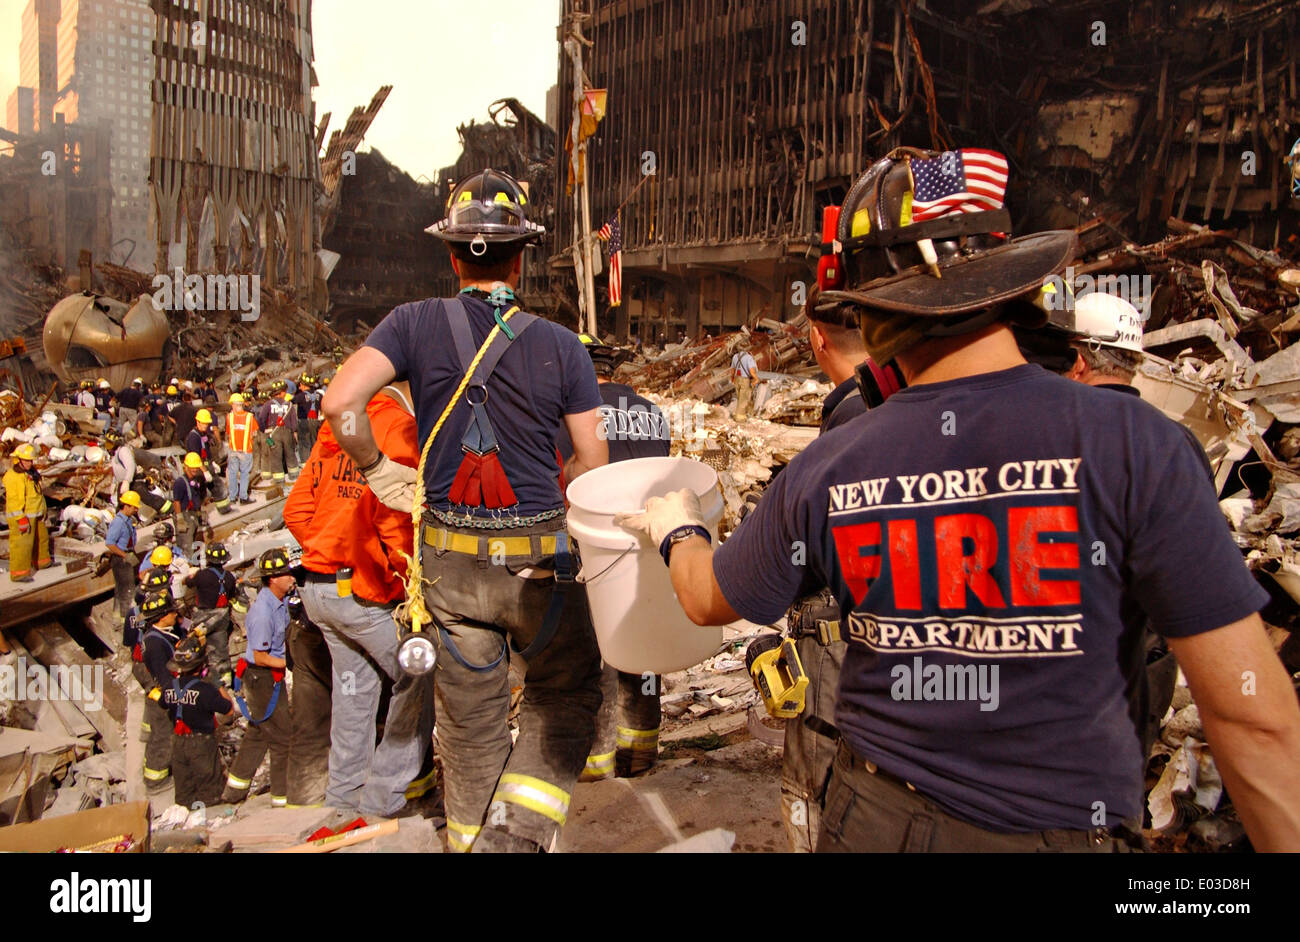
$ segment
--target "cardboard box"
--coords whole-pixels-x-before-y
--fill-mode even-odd
[[[149,801],[138,801],[129,803],[110,805],[77,813],[0,828],[0,852],[51,853],[61,848],[74,849],[85,848],[121,835],[130,835],[135,842],[130,852],[144,852],[148,850],[151,818]]]

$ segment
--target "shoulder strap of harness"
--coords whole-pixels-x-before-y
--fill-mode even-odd
[[[508,348],[529,327],[540,318],[519,309],[512,318],[509,326],[513,337],[503,331],[495,340],[479,364],[471,383],[484,386]],[[477,351],[473,338],[467,311],[462,300],[458,297],[443,300],[462,370],[466,372]]]

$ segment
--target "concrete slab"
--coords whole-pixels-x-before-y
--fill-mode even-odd
[[[219,842],[231,841],[235,850],[251,849],[256,850],[293,845],[301,842],[333,816],[333,808],[265,808],[253,810],[246,814],[241,810],[236,821],[219,829],[214,839]]]

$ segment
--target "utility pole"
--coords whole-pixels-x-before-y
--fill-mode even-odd
[[[587,187],[587,142],[581,138],[580,129],[585,93],[589,85],[583,66],[582,49],[593,44],[582,35],[582,24],[590,15],[581,10],[582,0],[572,0],[575,9],[566,17],[564,47],[573,64],[573,93],[574,103],[571,130],[571,167],[574,179],[574,229],[573,255],[579,298],[579,323],[582,330],[596,337],[597,330],[589,199]]]

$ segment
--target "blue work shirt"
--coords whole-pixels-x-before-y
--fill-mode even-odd
[[[278,599],[269,588],[264,587],[258,593],[245,618],[245,628],[247,640],[247,662],[253,664],[252,653],[258,651],[264,652],[275,658],[284,658],[286,632],[289,622],[287,599]]]
[[[106,540],[107,545],[116,547],[125,552],[129,552],[135,547],[136,529],[130,518],[119,510],[109,525]]]
[[[750,376],[751,372],[757,373],[757,365],[753,356],[749,352],[742,351],[733,355],[731,365],[733,377]]]

